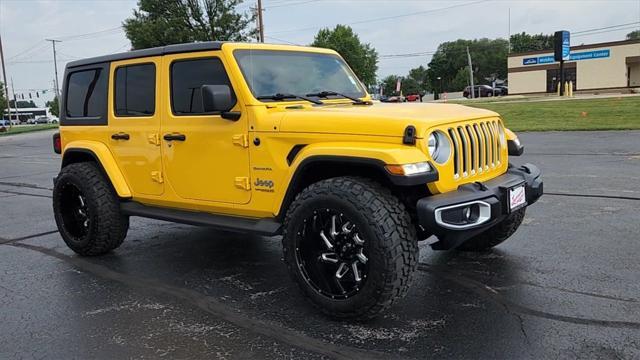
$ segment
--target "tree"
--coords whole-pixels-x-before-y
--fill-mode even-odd
[[[387,96],[393,95],[397,94],[396,90],[396,86],[398,78],[402,78],[402,77],[395,75],[390,75],[382,79],[381,84],[383,90],[383,94]]]
[[[342,25],[338,25],[333,29],[326,28],[320,30],[316,35],[311,46],[329,48],[334,50],[341,54],[341,55],[364,84],[370,85],[375,83],[378,57],[376,50],[368,44],[362,44],[358,36],[349,26]]]
[[[59,103],[58,98],[56,95],[53,100],[46,102],[45,106],[48,108],[51,114],[57,117],[59,117]]]
[[[461,91],[468,82],[469,76],[468,69],[464,82],[463,71],[468,68],[467,51],[467,46],[472,57],[474,84],[485,84],[490,83],[492,78],[505,79],[507,75],[507,41],[503,39],[492,40],[488,39],[464,40],[460,39],[452,42],[446,42],[439,45],[428,66],[427,73],[428,89],[439,91]],[[436,79],[441,76],[441,80]]]
[[[255,16],[236,12],[236,8],[244,0],[138,0],[138,8],[133,13],[133,17],[125,20],[123,24],[126,36],[131,42],[133,49],[140,49],[180,43],[203,41],[246,41],[256,35],[256,29],[250,26],[254,22]]]
[[[532,35],[522,32],[523,33],[515,34],[511,35],[510,39],[511,51],[516,53],[521,52],[533,51],[546,50],[552,50],[554,47],[554,36],[550,35],[538,34]]]
[[[640,30],[635,30],[637,31],[633,31],[627,34],[626,37],[627,40],[636,40],[640,39]]]
[[[4,113],[7,109],[7,99],[5,96],[4,91],[5,93],[4,85],[1,81],[0,83],[0,118],[2,118],[4,117]]]
[[[408,78],[414,80],[417,84],[418,89],[417,93],[424,94],[428,90],[430,90],[429,79],[429,73],[427,69],[421,65],[418,67],[410,70],[409,73]]]

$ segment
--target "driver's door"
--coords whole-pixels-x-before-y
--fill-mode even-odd
[[[164,172],[167,182],[180,198],[239,204],[248,203],[251,197],[249,176],[250,172],[248,144],[245,140],[248,132],[246,115],[240,103],[236,102],[233,110],[244,113],[238,121],[225,120],[218,114],[204,114],[201,90],[202,85],[227,85],[233,88],[220,53],[215,52],[167,55],[163,57],[163,74],[168,77],[165,82],[168,102],[165,107],[160,134]]]

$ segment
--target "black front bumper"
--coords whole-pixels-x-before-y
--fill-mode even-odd
[[[460,186],[457,191],[422,198],[417,203],[417,212],[419,224],[428,232],[437,236],[439,241],[431,245],[436,250],[444,250],[456,248],[470,238],[485,231],[506,218],[509,214],[508,190],[521,184],[525,185],[526,206],[535,203],[543,193],[542,173],[534,164],[525,164],[517,168],[511,166],[506,173],[500,176],[483,183],[471,183]],[[481,224],[467,226],[463,228],[457,228],[443,224],[442,217],[437,221],[436,216],[437,210],[460,204],[471,203],[475,201],[480,201],[490,207],[490,217]]]

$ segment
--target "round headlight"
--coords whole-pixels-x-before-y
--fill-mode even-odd
[[[430,157],[437,163],[442,164],[446,163],[451,155],[451,148],[450,143],[447,137],[443,132],[439,131],[435,131],[430,134],[428,138],[428,149]]]

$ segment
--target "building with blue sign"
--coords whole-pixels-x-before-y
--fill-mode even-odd
[[[640,91],[640,40],[627,40],[622,41],[584,45],[572,46],[564,65],[565,69],[565,79],[572,82],[576,91],[592,92],[609,91],[618,91],[625,92],[633,90]],[[554,60],[553,50],[510,54],[508,58],[508,81],[510,94],[555,93],[559,79],[559,63]],[[565,59],[567,54],[563,53]]]

